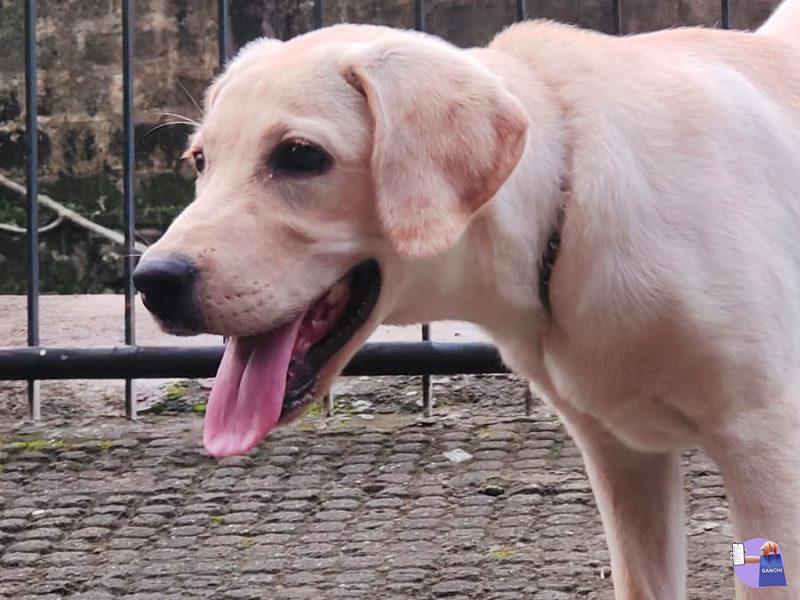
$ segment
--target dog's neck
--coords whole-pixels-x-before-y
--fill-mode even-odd
[[[488,330],[495,338],[517,336],[522,332],[527,336],[536,336],[551,320],[549,287],[557,253],[555,239],[560,232],[565,206],[569,193],[562,185],[563,176],[555,175],[548,182],[536,168],[537,145],[532,142],[511,178],[492,201],[477,215],[466,233],[455,247],[439,256],[413,264],[402,296],[401,309],[389,321],[400,323],[442,320],[459,320],[473,322]]]

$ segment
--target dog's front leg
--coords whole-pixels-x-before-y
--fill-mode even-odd
[[[655,454],[643,453],[629,448],[610,434],[595,420],[560,403],[555,403],[568,430],[581,450],[603,523],[611,557],[612,576],[616,598],[620,600],[676,600],[685,598],[686,558],[686,540],[684,530],[684,508],[682,478],[679,453]]]
[[[726,431],[709,436],[706,445],[707,452],[717,463],[721,469],[729,500],[735,540],[741,543],[751,538],[766,538],[778,545],[783,561],[788,587],[753,589],[746,587],[737,579],[737,599],[764,600],[775,598],[800,598],[800,433],[800,414],[795,406],[776,402],[772,411],[764,410],[759,414],[754,412],[751,419],[744,419]]]

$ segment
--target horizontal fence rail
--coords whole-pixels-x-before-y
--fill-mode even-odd
[[[57,379],[98,379],[200,377],[214,377],[224,350],[224,346],[194,347],[169,347],[117,346],[104,348],[46,348],[0,349],[0,380]],[[478,374],[505,373],[506,369],[496,348],[490,344],[469,343],[410,342],[406,343],[368,343],[358,352],[346,367],[344,374],[350,376],[411,375],[452,375],[465,373]]]
[[[125,313],[124,318],[125,345],[105,348],[41,348],[39,336],[38,172],[37,46],[36,42],[37,0],[24,0],[25,89],[26,93],[26,172],[27,192],[25,206],[27,222],[27,348],[0,348],[0,380],[28,381],[29,415],[36,420],[40,414],[38,380],[55,379],[124,379],[126,383],[126,413],[133,419],[136,415],[133,378],[207,377],[215,375],[224,347],[145,347],[136,345],[135,332],[134,290],[131,278],[136,259],[134,252],[136,215],[135,186],[134,26],[134,0],[121,0],[123,84],[123,218],[125,243],[124,276]],[[423,375],[426,414],[431,410],[430,375],[507,373],[496,348],[483,343],[438,343],[429,341],[430,331],[426,325],[422,331],[423,341],[408,343],[370,343],[355,355],[344,371],[344,375]],[[219,61],[221,68],[234,48],[230,31],[230,0],[217,0],[218,26],[217,43]],[[616,34],[624,34],[623,0],[607,0],[611,11],[611,30]],[[537,17],[537,3],[524,0],[507,0],[514,3],[516,20]],[[414,24],[417,31],[427,31],[426,20],[430,6],[424,0],[414,0]],[[311,17],[315,28],[324,24],[325,5],[323,0],[313,0]],[[731,28],[731,0],[720,0],[720,27]]]

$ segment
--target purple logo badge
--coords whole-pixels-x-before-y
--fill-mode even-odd
[[[787,586],[787,582],[783,559],[777,544],[765,538],[753,538],[741,543],[734,543],[732,547],[731,556],[736,576],[747,586],[753,588],[760,588],[778,586]]]

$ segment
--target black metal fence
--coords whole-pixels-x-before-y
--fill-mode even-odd
[[[45,379],[126,379],[125,407],[128,418],[135,418],[136,410],[133,378],[192,377],[208,377],[214,375],[223,351],[223,347],[144,347],[136,345],[135,334],[134,289],[131,276],[135,266],[134,127],[134,35],[134,0],[122,0],[123,117],[123,191],[125,307],[124,316],[125,346],[104,348],[44,348],[39,344],[38,136],[37,45],[36,40],[37,0],[25,0],[24,20],[26,117],[26,212],[28,285],[27,302],[27,348],[0,349],[0,380],[22,380],[28,382],[29,415],[35,420],[41,417],[38,381]],[[426,408],[431,404],[430,375],[494,373],[507,372],[496,349],[490,345],[477,343],[431,343],[429,327],[423,325],[421,343],[370,343],[359,351],[344,371],[346,375],[423,375],[423,395]],[[218,0],[218,47],[220,66],[224,64],[231,49],[229,30],[229,0]],[[610,0],[612,9],[613,31],[619,35],[622,30],[622,0]],[[415,0],[415,29],[425,31],[425,0]],[[521,20],[535,17],[526,0],[516,0],[516,19]],[[313,11],[314,27],[322,26],[324,0],[314,0]],[[730,23],[729,0],[721,0],[721,24],[727,29]]]

